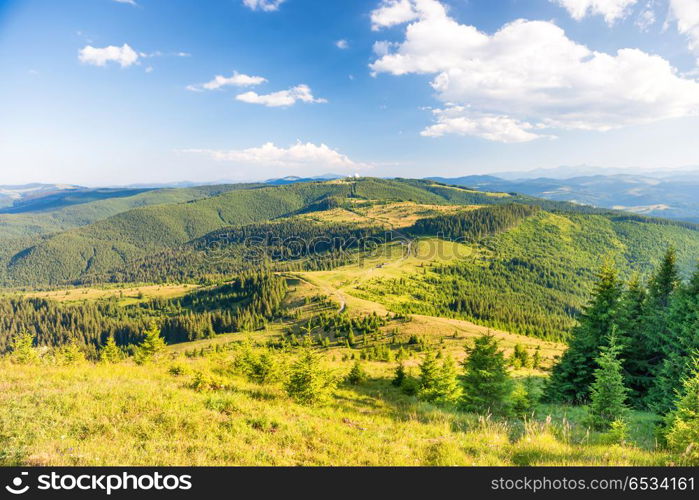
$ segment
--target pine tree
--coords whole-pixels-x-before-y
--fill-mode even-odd
[[[598,366],[596,358],[600,347],[606,344],[614,324],[622,289],[615,270],[610,264],[605,264],[599,273],[590,303],[581,315],[579,325],[574,329],[568,349],[554,368],[546,390],[545,396],[547,400],[574,403],[582,403],[588,401],[590,394],[590,387],[594,380],[594,371]]]
[[[629,282],[621,298],[615,323],[618,334],[618,341],[620,349],[620,356],[623,360],[623,368],[625,384],[629,390],[630,401],[637,407],[642,407],[644,399],[653,383],[653,375],[650,363],[653,353],[649,347],[645,333],[646,323],[645,315],[647,295],[646,291],[638,277],[634,276]]]
[[[160,328],[154,320],[144,333],[145,337],[141,344],[137,347],[134,359],[138,364],[144,364],[154,359],[165,347],[165,343],[163,339],[160,335]]]
[[[694,358],[690,374],[684,379],[682,390],[677,392],[675,410],[665,418],[667,430],[665,436],[670,449],[681,454],[682,465],[699,466],[699,358]],[[699,355],[699,351],[695,354]]]
[[[461,389],[459,385],[456,365],[454,361],[451,357],[447,356],[443,358],[441,364],[437,360],[436,355],[431,351],[427,353],[420,367],[420,373],[418,398],[424,400],[437,404],[446,404],[455,403],[459,398],[461,393]]]
[[[646,312],[646,342],[654,354],[649,360],[650,368],[655,378],[655,383],[650,389],[644,403],[659,413],[666,413],[672,405],[672,392],[667,394],[667,378],[673,376],[662,373],[670,370],[665,365],[665,361],[677,348],[678,341],[677,330],[671,322],[670,312],[673,299],[680,280],[676,262],[676,251],[671,247],[667,251],[660,266],[649,283],[649,289],[648,306]]]
[[[670,334],[666,340],[663,350],[665,357],[658,369],[653,392],[652,406],[655,411],[662,414],[671,411],[676,403],[675,392],[692,373],[693,365],[693,358],[699,351],[699,269],[697,269],[689,283],[678,288],[673,295],[668,314],[668,329]]]
[[[597,361],[598,367],[594,373],[594,381],[591,388],[590,419],[593,426],[599,429],[609,429],[613,421],[625,421],[628,413],[626,402],[628,395],[628,390],[624,385],[624,380],[622,370],[622,362],[619,358],[620,349],[617,340],[615,331],[613,330],[607,346],[602,346]]]
[[[34,340],[33,336],[27,333],[22,333],[15,336],[10,346],[11,350],[11,354],[10,358],[13,363],[20,364],[31,364],[39,361],[39,351],[33,346]]]
[[[467,348],[467,357],[463,363],[465,372],[463,378],[463,393],[459,406],[465,411],[480,413],[506,414],[509,410],[507,399],[513,387],[506,366],[506,361],[503,354],[499,349],[498,343],[494,336],[485,334],[475,340],[473,348]]]
[[[455,403],[460,399],[462,392],[458,377],[457,366],[455,362],[451,356],[448,355],[443,358],[439,373],[438,383],[436,389],[437,396],[434,401],[439,404],[450,404]]]
[[[113,336],[109,336],[105,345],[100,352],[100,360],[104,363],[116,363],[120,361],[123,357],[122,352],[117,345]]]
[[[420,371],[419,380],[419,387],[418,398],[426,400],[432,400],[435,396],[434,391],[439,379],[439,364],[433,351],[428,351],[419,367]]]
[[[396,387],[400,387],[402,386],[407,374],[406,375],[405,367],[401,361],[396,368],[394,377],[392,381],[392,385]]]
[[[73,342],[69,342],[56,350],[55,361],[57,364],[66,366],[84,363],[86,359],[84,352]]]

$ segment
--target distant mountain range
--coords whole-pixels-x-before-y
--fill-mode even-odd
[[[624,174],[577,176],[570,178],[543,177],[510,179],[488,175],[477,175],[454,178],[434,177],[430,179],[449,184],[468,187],[483,191],[493,191],[519,193],[551,200],[562,201],[628,211],[645,215],[699,222],[699,171],[686,170],[666,173],[666,177]]]
[[[693,167],[671,170],[648,170],[633,174],[629,169],[604,169],[600,167],[580,166],[535,170],[527,172],[506,172],[495,175],[473,175],[453,178],[433,177],[429,179],[449,184],[467,187],[482,191],[517,193],[547,199],[628,211],[645,215],[699,222],[699,168]],[[93,188],[67,184],[33,184],[0,186],[0,214],[22,214],[48,212],[103,200],[118,199],[131,200],[133,196],[153,192],[143,204],[157,203],[163,195],[157,194],[164,190],[171,194],[173,189],[189,188],[194,190],[193,198],[208,196],[210,191],[214,192],[227,183],[174,182],[167,184],[137,185]],[[247,186],[275,186],[340,179],[345,176],[330,173],[314,177],[303,177],[291,176],[247,184]],[[195,186],[205,188],[204,193],[199,193]]]

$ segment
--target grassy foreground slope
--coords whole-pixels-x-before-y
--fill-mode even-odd
[[[610,445],[603,434],[588,433],[579,410],[540,406],[531,421],[494,421],[420,402],[389,384],[393,365],[376,362],[364,363],[371,380],[359,387],[342,385],[325,407],[304,407],[291,401],[278,384],[257,384],[233,372],[231,353],[214,353],[193,359],[181,357],[141,367],[126,361],[115,365],[83,365],[60,367],[30,366],[18,367],[0,363],[0,385],[11,390],[0,391],[0,465],[453,465],[663,465],[673,461],[670,455],[652,449],[652,419],[641,413],[633,414],[629,443]],[[344,377],[352,363],[337,361],[339,354],[329,354],[326,365]],[[195,384],[197,373],[216,378],[220,387],[203,389]]]

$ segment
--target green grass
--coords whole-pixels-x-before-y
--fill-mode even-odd
[[[459,465],[663,465],[672,461],[671,456],[650,446],[645,429],[633,444],[607,445],[600,434],[587,434],[572,412],[563,420],[561,408],[541,407],[541,416],[526,424],[519,421],[496,421],[419,402],[392,387],[388,379],[394,364],[365,363],[372,380],[358,387],[341,386],[326,407],[307,407],[296,404],[287,397],[279,384],[254,384],[231,371],[231,353],[193,359],[180,357],[140,367],[127,362],[114,365],[42,366],[18,366],[0,362],[0,465]],[[199,393],[189,387],[196,371],[213,374],[225,382],[226,389]],[[339,374],[348,372],[352,363],[330,360],[327,364]],[[173,376],[167,368],[176,364],[182,374]]]

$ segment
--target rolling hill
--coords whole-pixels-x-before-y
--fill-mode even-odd
[[[699,203],[696,198],[696,194],[699,190],[699,174],[689,172],[682,175],[677,173],[671,176],[664,177],[621,173],[606,175],[586,175],[564,178],[555,177],[515,178],[504,178],[486,175],[478,175],[455,178],[432,178],[436,181],[463,186],[485,191],[514,192],[551,200],[564,201],[632,212],[647,215],[695,222],[699,222]]]
[[[393,312],[459,318],[519,333],[554,339],[563,338],[587,299],[595,273],[605,260],[613,261],[627,279],[633,272],[647,276],[669,246],[677,248],[680,267],[686,275],[694,268],[699,252],[699,228],[692,224],[504,193],[485,192],[429,181],[362,178],[268,186],[226,187],[225,192],[199,199],[134,208],[84,226],[30,240],[10,240],[4,247],[3,282],[10,286],[57,286],[80,283],[129,282],[197,282],[221,279],[227,275],[262,266],[281,271],[322,271],[354,266],[383,252],[393,256],[395,247],[415,251],[410,241],[454,241],[463,249],[463,254],[422,260],[419,267],[408,266],[399,258],[399,274],[386,274],[392,259],[372,264],[377,270],[348,285],[343,280],[325,283],[332,289],[341,289],[355,297],[380,303]],[[156,195],[158,190],[137,196]],[[179,189],[169,195],[183,195]]]

